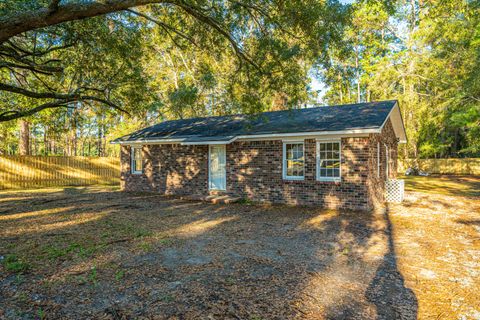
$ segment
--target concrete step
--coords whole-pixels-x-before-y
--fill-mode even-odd
[[[228,204],[237,202],[242,198],[224,194],[213,194],[211,195],[192,195],[182,196],[181,199],[188,200],[199,201],[210,202],[216,204]]]

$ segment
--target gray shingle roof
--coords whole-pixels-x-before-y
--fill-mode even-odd
[[[243,115],[237,115],[188,119],[167,121],[148,127],[116,139],[111,143],[125,143],[138,141],[142,142],[177,139],[181,139],[185,142],[192,143],[210,141],[226,142],[239,136],[267,134],[320,132],[371,129],[379,129],[382,125],[395,105],[396,100],[385,101],[299,109],[280,111],[266,112],[255,116]]]

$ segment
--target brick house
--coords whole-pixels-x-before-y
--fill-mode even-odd
[[[111,141],[121,145],[121,186],[125,191],[145,191],[171,195],[208,195],[212,193],[224,193],[261,202],[307,205],[316,205],[329,208],[342,208],[367,211],[383,201],[386,180],[397,176],[397,143],[406,143],[406,135],[397,100],[346,105],[267,112],[255,117],[240,115],[166,121]]]

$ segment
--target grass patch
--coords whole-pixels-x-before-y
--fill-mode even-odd
[[[23,273],[27,271],[30,267],[30,265],[20,259],[15,255],[11,254],[10,254],[5,257],[5,258],[2,263],[7,271],[17,273]]]
[[[66,246],[64,245],[58,246],[50,245],[45,248],[44,251],[45,258],[52,261],[59,260],[64,260],[73,259],[75,256],[81,258],[88,258],[92,256],[101,246],[94,245],[90,244],[91,245],[82,245],[78,243],[74,242]]]
[[[172,242],[172,240],[167,238],[162,238],[164,239],[161,239],[157,242],[161,245],[166,246],[171,244]]]
[[[404,179],[406,191],[423,192],[433,194],[440,194],[452,196],[468,196],[473,197],[480,196],[480,177],[476,176],[461,176],[439,175],[433,175],[429,176],[401,176],[400,179]]]
[[[115,279],[117,282],[122,280],[125,274],[124,270],[117,270],[115,273]]]

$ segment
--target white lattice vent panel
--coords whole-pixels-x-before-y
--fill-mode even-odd
[[[399,203],[403,201],[404,199],[404,180],[398,179],[391,179],[386,181],[386,201],[388,202]]]

